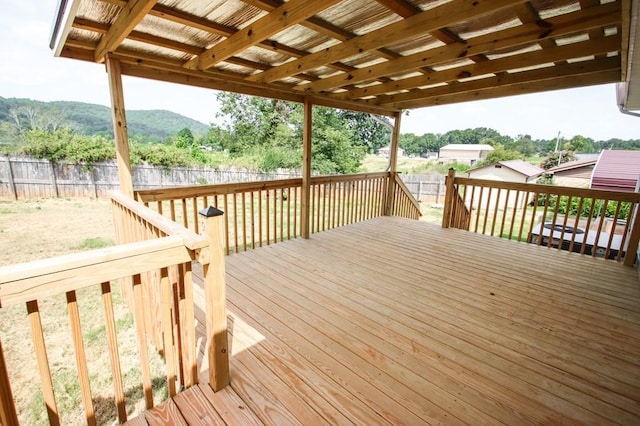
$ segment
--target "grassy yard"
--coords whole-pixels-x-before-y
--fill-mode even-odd
[[[114,237],[110,201],[102,199],[42,199],[28,201],[0,202],[0,265],[7,265],[113,245]],[[7,361],[21,424],[46,424],[47,419],[25,306],[19,305],[0,309],[0,336]],[[62,413],[61,424],[86,424],[81,402],[65,296],[61,295],[39,302],[48,354],[57,402]],[[94,407],[99,424],[113,424],[117,417],[112,397],[113,390],[99,285],[78,291],[78,301],[91,382]],[[114,307],[118,333],[118,340],[128,411],[132,416],[144,409],[136,339],[132,316],[120,297],[120,292],[116,283],[113,287]],[[162,378],[162,362],[156,354],[152,362],[152,370],[158,390],[153,397],[159,401],[167,397]]]

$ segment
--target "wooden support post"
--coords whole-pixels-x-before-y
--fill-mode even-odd
[[[395,117],[391,143],[390,148],[389,173],[390,171],[387,191],[385,215],[389,216],[393,214],[394,205],[396,182],[395,182],[397,175],[397,159],[398,147],[400,132],[401,118],[402,112],[397,112],[393,115]]]
[[[451,214],[454,192],[454,185],[455,171],[453,168],[449,168],[445,183],[446,191],[443,212],[442,228],[449,228],[451,221]]]
[[[309,97],[306,97],[304,102],[303,145],[302,181],[301,196],[301,219],[300,224],[302,237],[308,239],[310,235],[310,205],[311,167],[312,145],[312,108],[313,106]]]
[[[629,237],[628,243],[628,247],[626,251],[624,261],[624,265],[631,267],[635,264],[638,247],[640,240],[640,205],[636,205],[635,212],[629,212],[633,214],[632,215],[631,231]]]
[[[224,226],[224,212],[213,207],[200,210],[199,214],[205,217],[205,232],[209,241],[209,262],[203,265],[206,314],[206,346],[208,355],[209,371],[209,384],[214,391],[218,391],[225,387],[229,384],[229,361],[227,327],[225,269]]]
[[[0,339],[0,425],[15,426],[19,425],[17,414],[10,385],[7,368],[2,347],[2,342]]]
[[[114,59],[107,55],[106,66],[108,74],[112,107],[112,114],[116,151],[120,188],[121,192],[133,199],[133,190],[132,177],[126,119],[120,63],[117,59]]]
[[[9,184],[9,189],[11,192],[14,200],[18,200],[17,193],[13,173],[11,165],[11,161],[9,156],[7,156],[6,159]]]

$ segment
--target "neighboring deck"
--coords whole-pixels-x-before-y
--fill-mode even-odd
[[[231,387],[218,394],[202,392],[202,386],[165,405],[187,413],[191,407],[214,413],[201,424],[261,422],[275,424],[413,424],[434,423],[457,424],[640,424],[640,287],[636,270],[611,262],[524,243],[518,243],[410,220],[383,217],[287,242],[227,257],[227,289],[231,351]]]

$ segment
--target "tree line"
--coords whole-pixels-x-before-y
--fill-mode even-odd
[[[220,124],[211,124],[205,134],[199,135],[186,126],[160,143],[155,139],[130,133],[131,156],[133,164],[144,162],[167,167],[200,164],[216,167],[223,164],[249,168],[268,172],[278,169],[300,169],[302,160],[303,113],[301,104],[229,93],[219,93],[217,97],[221,107],[217,115]],[[419,157],[438,150],[446,144],[491,144],[494,148],[486,161],[491,162],[519,158],[546,157],[549,166],[562,162],[572,159],[574,153],[594,153],[606,149],[640,149],[640,140],[627,140],[613,139],[598,141],[582,136],[546,140],[533,138],[529,135],[519,135],[514,138],[500,133],[493,129],[483,128],[452,130],[443,134],[426,133],[422,135],[407,133],[401,135],[399,143],[406,155]],[[391,130],[385,119],[362,113],[319,107],[313,107],[312,164],[314,171],[321,174],[350,173],[358,171],[366,154],[377,153],[380,148],[390,144]],[[35,117],[17,122],[13,128],[4,131],[12,132],[12,143],[0,144],[2,153],[23,154],[54,161],[95,162],[115,158],[115,146],[111,137],[102,133],[89,135],[67,126],[49,126]]]

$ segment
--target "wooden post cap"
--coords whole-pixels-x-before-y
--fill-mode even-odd
[[[208,218],[211,217],[221,216],[225,213],[223,211],[211,206],[208,207],[199,211],[199,214],[203,216]]]

